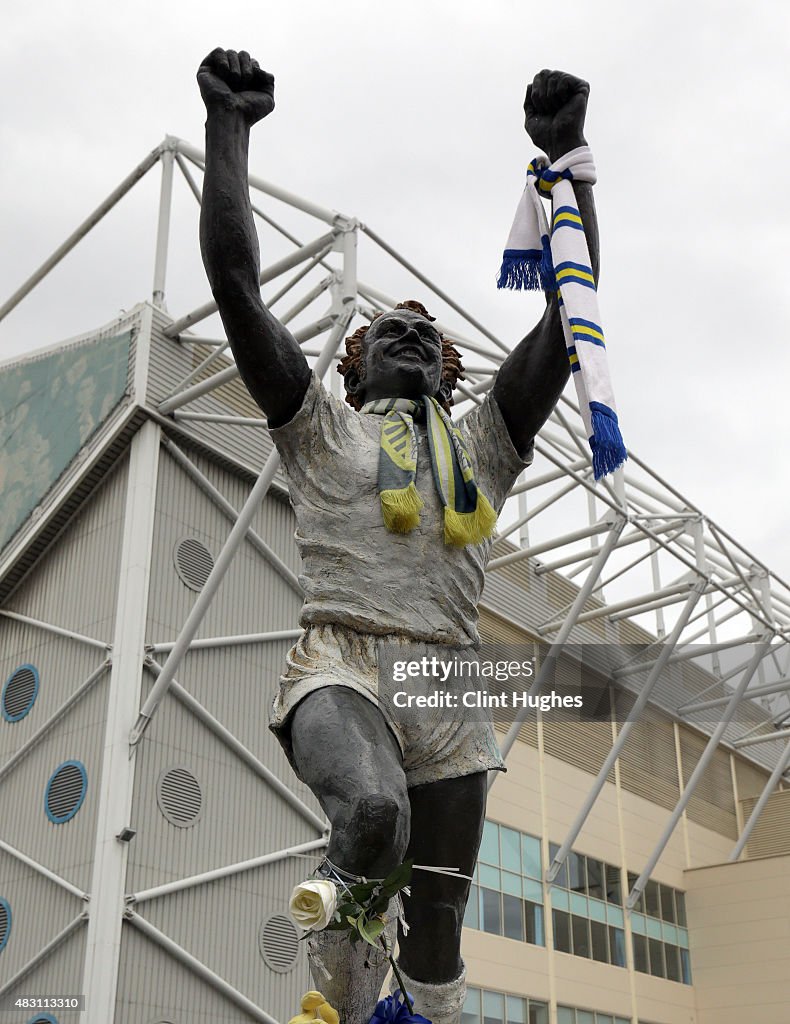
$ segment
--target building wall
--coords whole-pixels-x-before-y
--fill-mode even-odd
[[[697,1024],[786,1024],[790,1014],[788,988],[790,973],[790,856],[778,856],[692,869],[685,873],[694,969],[694,987],[697,1011]]]

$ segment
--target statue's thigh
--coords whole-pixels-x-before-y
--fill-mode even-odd
[[[352,689],[341,686],[328,686],[315,691],[303,699],[294,711],[291,723],[291,739],[294,758],[301,777],[323,804],[339,800],[345,803],[369,794],[385,794],[409,806],[400,748],[382,713],[376,705]]]

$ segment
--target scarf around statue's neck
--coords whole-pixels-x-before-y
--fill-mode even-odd
[[[433,478],[444,510],[444,539],[446,544],[459,547],[479,543],[493,534],[497,516],[486,496],[476,486],[473,466],[461,432],[434,398],[425,396],[418,400],[395,398],[374,400],[363,405],[361,413],[383,416],[380,441],[378,487],[384,523],[394,533],[409,533],[419,525],[423,501],[416,487],[417,443],[414,420],[423,414],[426,422]]]
[[[557,294],[566,347],[582,416],[592,453],[595,479],[615,471],[628,457],[619,427],[607,363],[605,344],[597,302],[596,287],[582,221],[572,186],[574,180],[594,184],[597,178],[590,148],[585,146],[571,151],[550,165],[543,155],[536,157],[528,166],[526,187],[520,200],[504,253],[498,284],[499,288],[542,290]],[[541,198],[551,199],[552,220],[550,232]]]

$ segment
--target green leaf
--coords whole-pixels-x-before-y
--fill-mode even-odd
[[[410,884],[412,876],[412,870],[413,860],[407,860],[396,868],[384,879],[381,889],[381,894],[386,895],[388,899],[392,897],[399,891]]]
[[[384,930],[385,926],[384,922],[378,919],[367,921],[360,919],[359,924],[359,931],[362,938],[371,945],[378,947],[378,938]]]
[[[380,883],[372,880],[371,882],[359,883],[349,887],[348,893],[357,903],[362,903],[367,900],[373,891]]]
[[[371,903],[369,910],[374,915],[383,913],[388,909],[390,897],[386,894],[382,894],[376,898],[376,900]]]

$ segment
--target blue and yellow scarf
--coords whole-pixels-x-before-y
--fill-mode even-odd
[[[385,526],[394,533],[408,533],[418,526],[423,502],[416,487],[417,447],[414,419],[424,416],[427,427],[433,476],[444,511],[444,541],[449,545],[461,547],[479,543],[493,534],[497,515],[487,498],[476,486],[473,466],[461,432],[434,398],[424,396],[418,400],[394,398],[377,400],[365,404],[360,412],[383,416],[380,445],[378,488]]]

